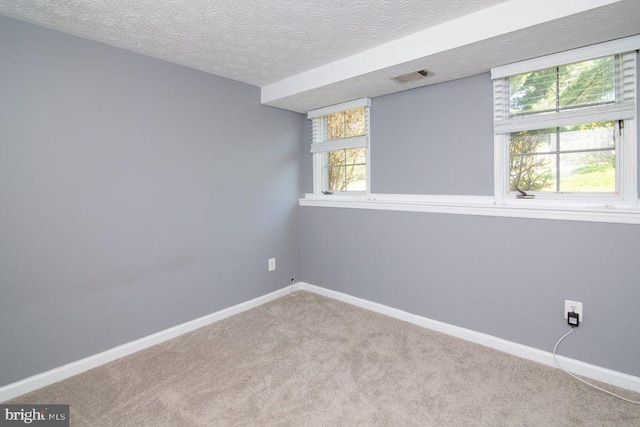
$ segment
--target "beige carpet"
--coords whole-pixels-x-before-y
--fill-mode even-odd
[[[571,425],[604,426],[640,426],[640,408],[591,389],[557,370],[306,292],[300,292],[294,297],[286,296],[257,308],[15,399],[11,403],[69,403],[73,426],[549,426]],[[639,399],[639,395],[610,387],[630,398]]]

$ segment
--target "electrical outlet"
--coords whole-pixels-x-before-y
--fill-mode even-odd
[[[583,311],[583,304],[580,302],[573,301],[569,300],[565,300],[564,309],[564,318],[567,319],[568,317],[568,312],[574,312],[578,314],[579,314],[580,323],[584,322]]]
[[[276,259],[274,258],[270,258],[268,262],[268,269],[269,271],[273,271],[276,270]]]

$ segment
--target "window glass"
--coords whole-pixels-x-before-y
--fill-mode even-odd
[[[509,76],[510,110],[510,116],[515,116],[547,112],[615,102],[615,56],[600,58],[557,67]]]
[[[327,171],[326,171],[328,191],[334,192],[345,191],[366,191],[366,152],[364,147],[361,148],[353,148],[334,151],[327,153]]]
[[[327,139],[330,140],[365,135],[367,131],[366,127],[365,112],[365,107],[357,108],[326,115],[327,131]]]
[[[616,122],[595,122],[571,126],[516,132],[509,134],[510,182],[510,191],[557,192],[616,192],[616,137],[618,130]]]

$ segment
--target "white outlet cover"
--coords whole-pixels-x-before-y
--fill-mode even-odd
[[[573,301],[569,300],[565,300],[564,311],[564,318],[567,319],[568,317],[568,312],[572,312],[572,311],[578,314],[579,314],[579,320],[581,324],[584,320],[583,313],[583,304],[580,302]]]
[[[276,270],[276,259],[274,258],[270,258],[268,262],[268,267],[269,271],[273,271]]]

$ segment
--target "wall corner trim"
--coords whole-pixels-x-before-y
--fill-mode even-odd
[[[102,365],[195,330],[272,301],[286,295],[290,289],[290,285],[270,293],[238,304],[187,322],[121,345],[96,354],[61,366],[7,385],[0,387],[0,402],[3,402],[78,374],[88,370]]]
[[[552,353],[532,347],[506,340],[490,335],[434,320],[343,293],[303,282],[299,282],[296,286],[300,289],[385,315],[419,326],[459,338],[529,360],[543,364],[557,369]],[[640,377],[602,367],[559,355],[558,359],[564,368],[572,373],[636,392],[640,392]]]

